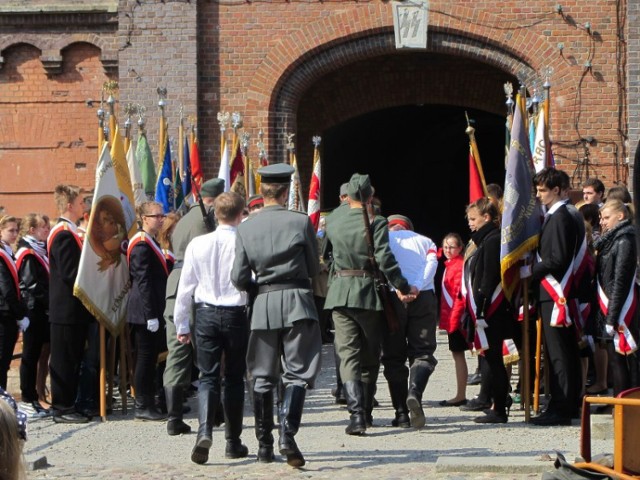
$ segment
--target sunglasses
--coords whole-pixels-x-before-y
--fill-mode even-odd
[[[145,217],[150,218],[161,219],[166,218],[166,214],[152,214],[150,215],[142,215]]]

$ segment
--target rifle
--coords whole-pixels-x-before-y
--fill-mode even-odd
[[[203,202],[199,187],[192,173],[191,176],[192,187],[195,189],[196,195],[207,232],[213,232],[215,229],[215,222],[211,215],[207,213],[205,206]]]
[[[391,299],[392,294],[387,279],[381,271],[375,259],[372,233],[370,221],[366,205],[362,200],[362,191],[360,191],[360,197],[362,204],[362,210],[364,221],[366,237],[368,248],[368,254],[373,270],[373,275],[375,288],[383,306],[383,312],[389,329],[392,334],[399,330],[399,322],[397,314]]]

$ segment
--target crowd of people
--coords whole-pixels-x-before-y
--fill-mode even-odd
[[[192,428],[184,422],[185,399],[194,378],[198,377],[198,429],[190,460],[206,464],[213,441],[213,427],[225,423],[226,458],[243,458],[250,453],[241,440],[245,389],[253,405],[258,462],[274,461],[274,405],[279,422],[277,450],[293,468],[306,464],[295,437],[300,427],[306,391],[312,388],[319,372],[322,342],[334,341],[336,356],[336,403],[346,403],[349,415],[344,433],[362,436],[373,424],[377,378],[382,364],[395,414],[392,427],[421,429],[427,423],[422,398],[438,362],[435,355],[437,328],[446,331],[455,366],[455,396],[438,404],[481,414],[473,419],[477,423],[507,423],[512,402],[509,366],[505,365],[504,349],[510,343],[522,350],[522,329],[517,316],[521,307],[534,311],[541,320],[550,399],[543,413],[531,419],[532,425],[565,425],[578,415],[583,394],[607,392],[611,381],[614,395],[638,384],[637,257],[631,198],[624,187],[612,187],[605,201],[602,181],[590,178],[583,186],[583,200],[576,207],[569,202],[570,181],[566,173],[549,167],[536,174],[533,182],[544,211],[536,257],[521,268],[520,275],[531,279],[532,305],[513,305],[502,291],[500,261],[501,200],[498,187],[466,207],[470,241],[462,242],[466,232],[446,234],[440,250],[431,239],[414,231],[412,220],[401,213],[383,217],[369,175],[355,174],[340,188],[340,205],[324,218],[317,232],[308,215],[286,209],[292,167],[283,163],[260,168],[262,194],[246,199],[226,190],[221,178],[203,183],[199,200],[182,215],[164,213],[161,203],[150,201],[137,206],[139,231],[129,242],[126,256],[131,280],[126,317],[134,355],[133,376],[120,371],[120,382],[130,381],[137,421],[166,421],[168,435],[188,434]],[[51,417],[56,423],[85,423],[98,413],[97,322],[72,293],[92,202],[76,186],[58,185],[53,196],[60,216],[53,226],[44,214],[0,218],[0,387],[3,392],[19,331],[23,340],[15,434],[24,438],[24,417]],[[467,350],[479,352],[481,381],[479,395],[467,400]],[[596,374],[591,387],[585,388],[590,362]],[[0,398],[0,419],[6,419],[7,409]],[[50,375],[50,398],[45,380]]]

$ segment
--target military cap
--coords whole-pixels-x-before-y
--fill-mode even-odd
[[[368,201],[373,194],[373,188],[372,188],[369,175],[365,174],[354,173],[351,178],[347,185],[347,193],[349,197],[355,200],[362,201]],[[364,198],[359,197],[361,193]]]
[[[388,222],[388,226],[391,227],[395,225],[401,225],[404,229],[413,231],[414,229],[413,225],[411,221],[408,217],[401,215],[397,214],[395,215],[391,215],[387,217]]]
[[[268,184],[288,184],[291,180],[291,176],[295,170],[292,166],[284,163],[277,163],[263,167],[257,170],[257,173],[261,175],[261,182]]]
[[[348,182],[344,183],[340,186],[339,196],[347,196],[348,194]]]
[[[224,192],[225,183],[224,179],[218,178],[214,178],[205,182],[202,186],[200,192],[202,197],[216,197]]]
[[[250,208],[256,207],[256,206],[265,204],[264,203],[263,195],[258,194],[250,196],[247,202],[247,207]]]

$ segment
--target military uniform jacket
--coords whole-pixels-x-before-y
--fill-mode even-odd
[[[172,251],[175,257],[175,262],[167,281],[166,296],[167,299],[176,297],[178,286],[186,249],[190,241],[195,237],[209,233],[206,228],[199,205],[197,204],[191,206],[188,212],[181,218],[176,226],[171,238],[172,242]]]
[[[326,259],[332,258],[331,276],[329,280],[329,288],[325,302],[325,309],[340,307],[358,308],[369,310],[382,310],[383,306],[376,291],[373,276],[336,276],[335,273],[341,270],[362,270],[373,271],[368,252],[368,247],[362,210],[359,208],[346,210],[341,208],[327,217],[326,224],[326,238],[323,256]],[[401,273],[400,268],[389,246],[388,224],[385,218],[377,215],[371,223],[374,248],[374,255],[379,267],[391,285],[404,294],[410,293],[410,285]]]
[[[147,320],[155,319],[162,320],[165,307],[165,294],[167,283],[167,267],[159,245],[153,238],[148,238],[148,242],[153,242],[156,248],[145,241],[141,241],[130,248],[129,261],[129,268],[131,283],[131,288],[128,299],[127,310],[127,322],[133,324],[146,324]]]
[[[238,226],[236,241],[236,255],[230,279],[239,290],[249,290],[252,284],[252,274],[255,273],[255,282],[259,285],[285,283],[293,281],[307,281],[319,272],[319,262],[317,244],[314,229],[307,215],[287,210],[283,207],[270,205],[264,207],[260,213],[250,218]],[[257,294],[251,313],[251,330],[271,330],[291,327],[294,321],[305,319],[318,320],[311,288],[290,288]]]

